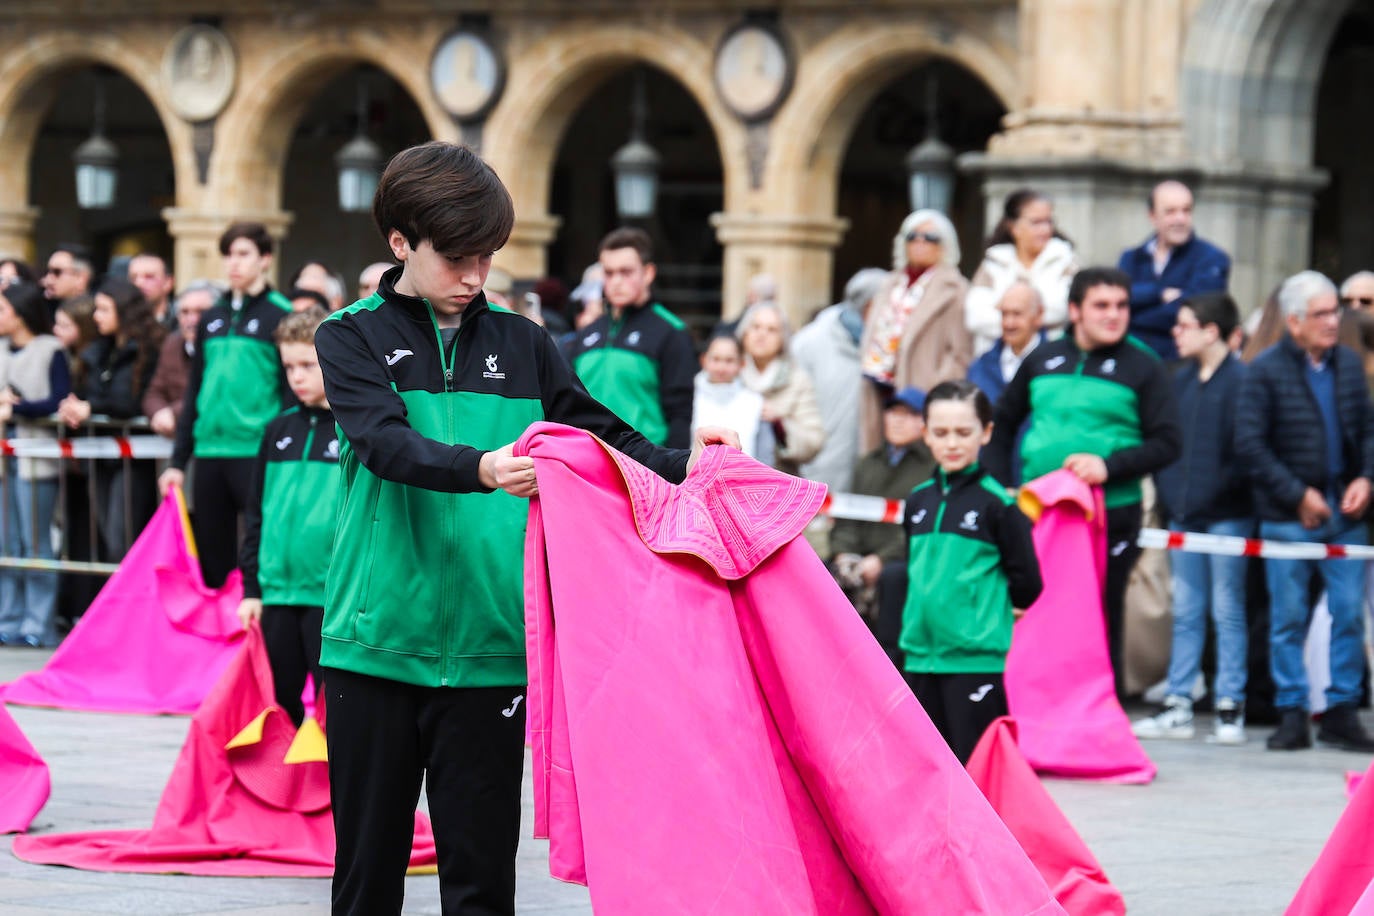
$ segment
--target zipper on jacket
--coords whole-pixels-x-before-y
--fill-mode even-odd
[[[317,424],[317,417],[312,414],[309,418],[310,423],[300,461],[304,464],[309,461],[310,453]],[[296,521],[304,517],[305,512],[292,512],[292,536],[288,543],[293,544],[299,543]],[[287,583],[294,584],[296,580],[294,570],[290,568],[290,561],[291,551],[287,551],[287,562],[283,564],[286,572],[285,578]]]
[[[454,369],[458,341],[455,333],[452,359],[445,350],[442,332],[432,305],[427,298],[423,298],[433,325],[445,381],[444,393],[452,393]],[[440,686],[448,686],[450,679],[450,666],[449,649],[452,624],[452,613],[444,613],[442,617],[440,658]],[[443,579],[443,586],[440,598],[442,607],[451,607],[456,588],[451,577],[456,564],[447,564]],[[453,399],[445,398],[446,440],[451,443],[456,441],[456,432]],[[456,513],[450,513],[447,522],[449,543],[457,543],[458,534]],[[458,334],[467,323],[460,321]]]
[[[425,304],[430,316],[434,330],[442,370],[444,374],[445,384],[444,390],[448,393],[452,391],[454,368],[453,364],[456,357],[456,338],[454,344],[455,357],[451,360],[445,349],[442,332],[432,305],[427,298],[421,299]],[[460,330],[463,325],[460,321]]]

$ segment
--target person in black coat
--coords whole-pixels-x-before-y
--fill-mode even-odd
[[[88,369],[82,385],[59,406],[59,417],[73,430],[89,424],[93,415],[117,420],[127,420],[141,416],[141,399],[154,373],[165,329],[137,287],[125,280],[113,277],[105,279],[96,291],[94,319],[100,334],[80,355]],[[156,473],[152,460],[99,459],[95,461],[96,513],[101,545],[100,558],[108,563],[118,561],[155,511],[157,502]]]
[[[1251,474],[1254,503],[1264,539],[1345,545],[1369,543],[1365,524],[1374,472],[1374,410],[1367,391],[1361,357],[1338,343],[1339,309],[1335,284],[1316,271],[1304,271],[1286,280],[1277,294],[1289,334],[1256,358],[1242,388],[1236,422],[1236,452]],[[1270,657],[1281,727],[1267,740],[1270,750],[1291,750],[1311,746],[1307,709],[1309,690],[1303,655],[1309,613],[1308,586],[1318,566],[1326,583],[1331,618],[1330,655],[1331,681],[1318,739],[1344,749],[1372,752],[1374,743],[1356,716],[1365,664],[1363,640],[1364,563],[1345,559],[1303,560],[1265,558],[1270,604]]]

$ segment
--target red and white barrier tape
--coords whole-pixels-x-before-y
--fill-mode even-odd
[[[1137,542],[1140,547],[1235,557],[1248,556],[1296,560],[1349,559],[1374,560],[1374,546],[1274,541],[1190,532],[1177,532],[1147,527],[1141,531]],[[904,505],[902,501],[855,494],[829,494],[822,506],[821,513],[836,519],[891,523],[901,522]]]
[[[170,458],[172,451],[172,442],[164,437],[153,435],[137,435],[126,437],[81,437],[65,439],[33,438],[0,439],[0,456],[45,459],[72,458],[80,459],[103,458],[124,458],[149,459]]]

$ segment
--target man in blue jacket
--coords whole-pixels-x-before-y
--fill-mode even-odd
[[[1181,300],[1196,294],[1227,290],[1231,258],[1218,247],[1196,236],[1193,227],[1193,194],[1187,186],[1175,179],[1157,184],[1149,196],[1149,217],[1156,232],[1140,246],[1123,251],[1118,267],[1131,278],[1130,303],[1131,312],[1130,333],[1149,346],[1165,360],[1174,360],[1179,355],[1171,335]]]
[[[1304,271],[1283,282],[1277,297],[1290,333],[1254,359],[1241,389],[1236,418],[1236,455],[1251,474],[1254,505],[1263,539],[1336,545],[1368,544],[1365,522],[1374,474],[1374,408],[1370,404],[1360,355],[1338,343],[1339,313],[1336,288],[1328,278],[1314,271]],[[1309,690],[1303,655],[1309,615],[1309,584],[1318,566],[1326,585],[1331,618],[1330,679],[1318,740],[1349,751],[1374,752],[1374,743],[1356,715],[1365,663],[1363,639],[1364,563],[1347,559],[1296,560],[1265,558],[1266,579],[1270,595],[1270,659],[1281,726],[1266,742],[1273,751],[1311,747],[1307,709]]]
[[[1043,303],[1039,292],[1028,283],[1016,282],[1007,289],[997,307],[1001,317],[1002,337],[969,367],[967,378],[979,387],[995,406],[1003,391],[1032,350],[1047,338],[1043,326]]]

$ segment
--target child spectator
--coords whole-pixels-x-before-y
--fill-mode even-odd
[[[743,364],[742,344],[732,334],[719,334],[710,340],[701,358],[702,370],[696,375],[693,408],[693,432],[704,426],[722,426],[733,430],[739,435],[742,451],[763,463],[772,465],[774,443],[771,425],[762,421],[763,396],[747,388],[739,377]]]
[[[928,393],[925,405],[925,440],[939,466],[933,478],[912,491],[906,502],[903,523],[909,540],[908,587],[901,638],[906,680],[959,760],[965,764],[988,724],[1008,712],[1003,676],[1014,620],[1041,594],[1042,583],[1029,522],[1005,491],[977,462],[979,451],[989,441],[992,430],[992,406],[984,393],[969,381],[943,381]]]
[[[8,339],[0,348],[0,418],[8,438],[54,438],[53,427],[34,424],[52,414],[71,388],[68,366],[61,342],[49,333],[48,309],[38,285],[15,283],[0,291],[0,334]],[[58,491],[58,461],[50,459],[8,457],[6,461],[5,524],[0,528],[6,557],[53,559],[51,529]],[[39,647],[52,641],[57,578],[53,571],[0,569],[0,643]]]
[[[141,415],[141,398],[154,374],[165,329],[139,289],[132,282],[109,276],[96,290],[93,317],[100,335],[80,354],[87,371],[82,382],[58,407],[59,417],[73,430],[87,424],[93,414],[124,421]],[[156,473],[153,460],[102,459],[94,462],[99,532],[102,545],[101,560],[117,562],[156,510]]]
[[[282,319],[274,334],[291,391],[301,402],[268,423],[258,455],[250,500],[245,513],[245,534],[240,559],[245,594],[237,612],[245,627],[259,620],[270,663],[277,702],[298,727],[305,716],[301,696],[307,672],[313,677],[316,694],[324,685],[319,662],[326,573],[331,559],[340,488],[338,465],[339,443],[314,344],[316,330],[328,312],[318,304]]]
[[[260,223],[233,223],[219,241],[230,289],[201,319],[170,465],[158,481],[162,492],[185,483],[185,468],[193,456],[197,461],[192,493],[193,529],[205,584],[218,589],[234,566],[239,554],[239,518],[250,502],[251,477],[265,426],[289,403],[289,394],[272,337],[279,321],[292,310],[290,301],[266,283],[272,261],[273,239]]]

